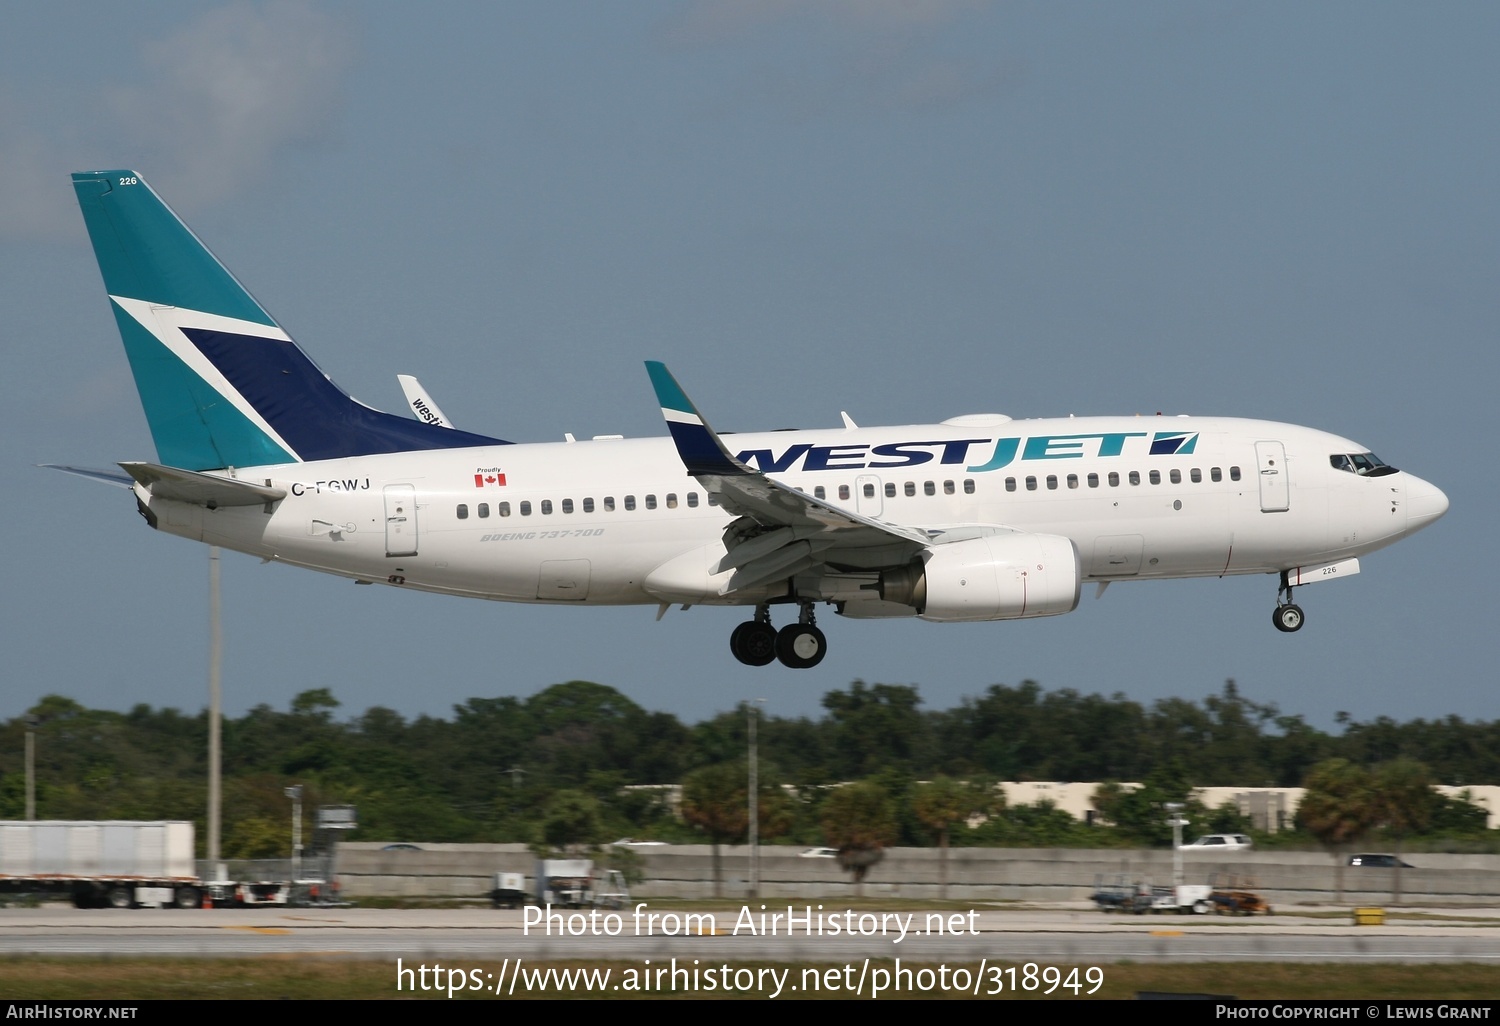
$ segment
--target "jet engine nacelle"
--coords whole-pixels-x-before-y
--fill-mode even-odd
[[[1081,587],[1080,565],[1077,550],[1070,538],[1047,534],[1007,533],[929,547],[915,563],[880,575],[880,595],[883,600],[913,606],[922,619],[940,622],[957,622],[1040,617],[1070,612],[1078,606]]]

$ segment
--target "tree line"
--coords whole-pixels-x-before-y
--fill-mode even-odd
[[[1112,696],[998,684],[948,710],[924,710],[916,686],[857,682],[824,695],[820,718],[765,716],[758,725],[763,840],[817,846],[848,833],[875,836],[882,844],[1125,845],[1166,843],[1161,806],[1203,786],[1298,786],[1321,764],[1337,759],[1367,771],[1401,759],[1418,764],[1430,780],[1465,786],[1500,782],[1500,722],[1356,720],[1341,714],[1334,734],[1242,696],[1232,681],[1200,702],[1175,697],[1144,705],[1117,693]],[[726,811],[721,824],[706,809],[744,804],[748,719],[743,706],[689,726],[669,713],[647,711],[610,686],[573,680],[525,697],[470,698],[446,717],[405,717],[383,706],[340,719],[340,704],[327,687],[303,691],[284,712],[263,704],[223,721],[225,857],[283,855],[291,816],[284,786],[304,784],[307,804],[356,804],[361,828],[351,839],[520,842],[561,846],[634,836],[681,842],[740,839],[745,818]],[[140,705],[125,713],[89,709],[64,696],[48,695],[29,711],[36,719],[37,817],[56,819],[184,819],[198,821],[200,844],[206,799],[206,715]],[[1107,785],[1098,804],[1114,826],[1094,829],[1047,805],[1005,808],[987,783],[999,780],[1141,781],[1137,791]],[[0,726],[0,819],[20,819],[24,810],[23,717]],[[1482,835],[1483,814],[1459,802],[1436,802],[1411,834]],[[1248,827],[1232,809],[1191,809],[1194,829],[1211,832]],[[665,785],[684,785],[683,806],[675,806]]]

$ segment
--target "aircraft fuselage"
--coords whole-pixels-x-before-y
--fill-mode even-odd
[[[1077,548],[1081,578],[1096,581],[1265,573],[1340,562],[1382,548],[1436,518],[1432,486],[1399,471],[1372,477],[1337,469],[1330,458],[1365,451],[1355,442],[1314,429],[1252,420],[1156,416],[1013,421],[979,416],[943,425],[774,432],[723,436],[742,461],[784,484],[855,512],[898,524],[953,530],[989,525],[1068,537]],[[207,508],[135,491],[162,530],[269,559],[372,582],[503,601],[627,604],[669,601],[743,604],[787,593],[787,581],[749,593],[721,595],[707,578],[700,591],[652,581],[656,569],[702,547],[705,568],[722,555],[721,535],[731,519],[686,472],[670,439],[615,439],[508,445],[377,455],[234,470],[233,477],[286,490],[286,498],[269,506]],[[875,597],[812,578],[799,582],[798,592],[842,602]]]

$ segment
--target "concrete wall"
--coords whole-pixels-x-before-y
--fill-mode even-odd
[[[1173,876],[1170,850],[1130,850],[954,848],[948,858],[949,897],[958,900],[1070,901],[1087,899],[1098,879],[1125,874],[1129,880],[1169,884]],[[418,851],[382,851],[380,843],[349,843],[340,847],[337,872],[344,896],[479,897],[488,892],[494,872],[524,872],[531,887],[535,859],[523,845],[431,844]],[[1184,855],[1185,883],[1207,883],[1215,871],[1251,875],[1273,906],[1334,901],[1335,865],[1327,853],[1276,851],[1224,856]],[[1419,867],[1401,871],[1404,904],[1500,904],[1500,855],[1422,854],[1407,857]],[[835,859],[800,857],[795,847],[763,847],[760,862],[762,898],[811,900],[850,897],[855,889]],[[713,896],[713,849],[705,845],[639,847],[647,879],[631,889],[638,898]],[[937,849],[894,848],[870,871],[863,888],[865,896],[928,899],[939,896],[941,864]],[[1344,904],[1390,903],[1394,870],[1344,867]],[[746,847],[725,847],[721,853],[724,897],[744,895],[748,872]]]

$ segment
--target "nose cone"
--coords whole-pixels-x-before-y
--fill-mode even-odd
[[[1438,487],[1418,478],[1410,477],[1406,484],[1407,500],[1408,532],[1413,532],[1431,524],[1445,514],[1449,507],[1449,499]]]

